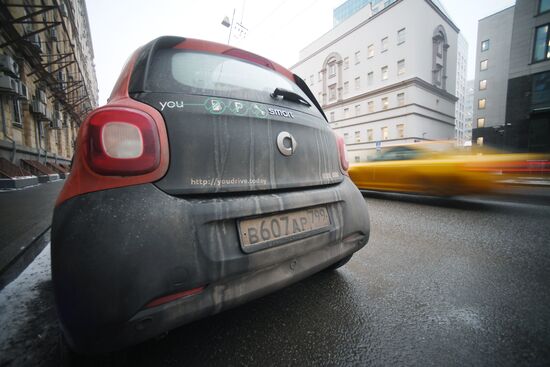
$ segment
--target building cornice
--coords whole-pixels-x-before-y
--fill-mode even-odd
[[[450,27],[458,33],[460,32],[460,30],[451,20],[446,14],[442,12],[438,6],[434,4],[431,0],[425,0],[436,12],[439,15],[445,20]]]
[[[329,123],[331,124],[338,123],[352,120],[358,118],[369,116],[373,116],[377,114],[384,113],[389,111],[403,109],[407,107],[418,107],[422,109],[442,116],[443,117],[455,120],[455,116],[449,115],[439,111],[430,108],[417,103],[410,103],[402,106],[393,107],[383,110],[381,110],[369,113],[365,113],[355,116],[342,119]],[[334,126],[330,125],[334,128],[338,128],[341,126]],[[345,125],[348,126],[357,125],[356,124]],[[369,121],[365,123],[372,122]],[[379,120],[386,119],[384,118]]]
[[[387,11],[403,1],[404,0],[396,0],[396,1],[383,9],[379,12],[375,14],[363,21],[340,36],[334,39],[306,57],[290,67],[289,69],[291,70],[320,53],[355,31],[371,21],[376,18],[383,14]],[[324,35],[314,40],[310,45],[320,39]],[[324,34],[331,32],[336,28],[334,28]]]
[[[292,65],[289,69],[292,70],[300,65],[328,48],[355,31],[371,21],[375,19],[391,9],[392,8],[404,0],[396,0],[395,2],[389,5],[376,14],[374,14],[365,20],[338,37],[329,42],[303,59],[298,61],[296,64]],[[431,0],[425,0],[428,4],[437,14],[441,16],[450,27],[458,33],[461,31]],[[310,45],[318,40],[326,34],[334,30],[336,28],[333,28],[322,36],[313,41]]]
[[[435,94],[451,102],[455,102],[459,99],[448,92],[438,88],[430,84],[422,79],[417,77],[414,77],[409,79],[360,94],[347,99],[329,104],[323,105],[324,110],[337,107],[360,100],[374,97],[411,86],[412,85],[417,86]]]
[[[369,124],[381,121],[388,120],[394,120],[398,118],[414,115],[419,116],[451,126],[455,127],[454,120],[453,123],[424,114],[417,112],[412,112],[408,113],[405,113],[397,115],[394,115],[367,122],[363,121],[343,126],[331,126],[332,130],[337,130],[353,126]]]

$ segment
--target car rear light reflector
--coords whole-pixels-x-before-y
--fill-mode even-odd
[[[105,125],[102,130],[102,140],[105,153],[112,158],[124,159],[139,158],[143,153],[143,140],[139,128],[130,124],[122,122],[112,122]]]
[[[151,116],[142,111],[124,107],[113,107],[99,110],[89,118],[88,147],[88,163],[94,172],[105,175],[118,176],[130,176],[150,173],[160,165],[160,139],[156,124]]]
[[[146,308],[150,308],[154,307],[171,302],[184,297],[190,296],[201,293],[205,288],[203,285],[202,287],[200,287],[185,291],[176,293],[158,298],[150,302],[146,305]]]

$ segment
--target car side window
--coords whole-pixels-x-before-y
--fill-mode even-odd
[[[386,161],[407,160],[414,159],[418,157],[418,152],[412,149],[407,148],[403,147],[394,148],[389,150],[385,152],[379,157],[374,160],[379,161]]]

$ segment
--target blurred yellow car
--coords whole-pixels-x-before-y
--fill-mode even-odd
[[[439,196],[452,196],[493,193],[505,181],[517,176],[519,172],[538,170],[541,161],[539,156],[520,154],[497,154],[492,151],[476,152],[460,151],[448,143],[435,142],[391,147],[386,150],[373,160],[369,162],[351,164],[348,174],[359,189],[425,194]],[[541,166],[547,168],[548,161]]]

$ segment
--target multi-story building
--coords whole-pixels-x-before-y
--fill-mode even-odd
[[[476,62],[474,90],[473,136],[476,144],[481,145],[487,138],[492,146],[501,132],[499,127],[504,125],[505,117],[511,35],[514,15],[514,8],[513,6],[479,20],[476,48]]]
[[[93,50],[85,0],[15,0],[0,3],[0,21],[2,25],[0,32],[0,116],[2,123],[0,134],[0,160],[3,166],[11,164],[17,166],[21,164],[21,159],[34,161],[44,164],[48,162],[69,163],[74,149],[73,144],[79,126],[86,112],[97,105],[98,89],[93,62]]]
[[[462,146],[465,140],[467,133],[466,118],[465,101],[467,90],[467,76],[468,44],[465,38],[459,32],[457,40],[457,55],[456,78],[456,87],[455,94],[458,99],[455,105],[455,137],[457,145]],[[471,141],[471,136],[467,139]]]
[[[440,7],[430,0],[395,0],[374,13],[371,2],[300,51],[300,61],[290,69],[305,79],[324,109],[333,129],[345,137],[351,161],[363,161],[376,154],[381,147],[414,142],[430,139],[453,139],[454,132],[457,44],[458,29]]]
[[[527,152],[550,152],[550,0],[524,0],[516,3],[516,5],[479,21],[478,36],[478,70],[476,74],[475,121],[476,127],[473,132],[473,142],[480,145],[485,144],[508,150]]]

